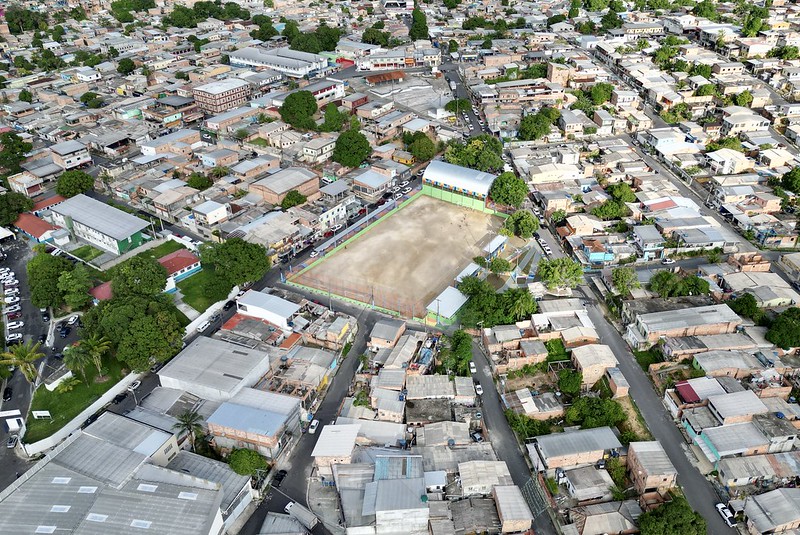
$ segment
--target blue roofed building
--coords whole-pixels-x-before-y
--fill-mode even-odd
[[[230,452],[234,449],[245,448],[252,449],[269,458],[275,458],[288,443],[292,432],[298,429],[300,421],[300,398],[249,388],[245,388],[228,401],[221,404],[207,420],[209,433],[213,438],[214,445],[222,451]]]

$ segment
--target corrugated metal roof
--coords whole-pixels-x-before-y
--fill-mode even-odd
[[[434,182],[448,186],[458,191],[465,190],[472,193],[488,196],[489,190],[496,176],[489,173],[455,165],[439,160],[433,160],[428,165],[423,175],[423,180]]]

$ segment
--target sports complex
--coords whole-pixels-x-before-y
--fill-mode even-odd
[[[366,222],[349,234],[334,248],[329,250],[314,262],[289,277],[288,282],[343,299],[354,301],[405,317],[449,324],[467,299],[454,288],[457,277],[474,274],[480,267],[471,260],[477,256],[489,256],[496,253],[497,236],[504,219],[486,202],[495,175],[433,160],[425,170],[422,179],[422,187],[376,220]]]

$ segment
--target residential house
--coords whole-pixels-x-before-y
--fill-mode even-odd
[[[596,382],[602,378],[608,368],[613,368],[617,366],[618,362],[609,346],[597,344],[591,344],[573,348],[571,354],[571,359],[577,371],[582,374],[582,387],[591,388]]]
[[[627,467],[632,482],[639,495],[651,492],[657,492],[663,495],[677,485],[677,472],[662,446],[658,441],[649,441],[645,442],[632,442],[628,447]]]

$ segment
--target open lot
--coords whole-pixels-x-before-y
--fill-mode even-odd
[[[500,218],[461,207],[425,196],[421,196],[397,212],[383,219],[375,226],[301,274],[293,280],[299,283],[384,308],[397,311],[405,315],[420,315],[424,306],[430,303],[481,250],[496,234],[502,223]]]

